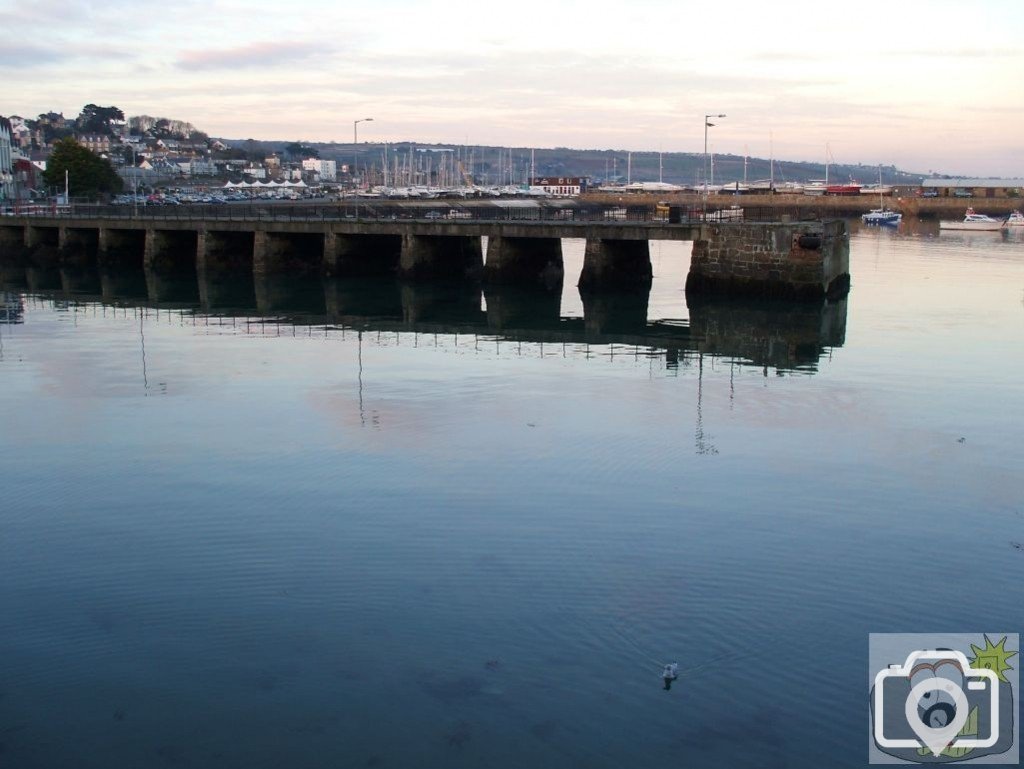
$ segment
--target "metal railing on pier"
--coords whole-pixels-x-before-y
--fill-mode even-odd
[[[700,206],[605,205],[550,206],[538,205],[453,205],[449,202],[432,205],[409,205],[372,202],[347,202],[338,204],[243,203],[171,205],[108,205],[75,203],[68,205],[38,204],[7,206],[0,213],[5,216],[51,218],[156,221],[224,221],[293,222],[342,221],[379,222],[400,221],[426,223],[493,223],[503,222],[561,224],[611,224],[636,223],[658,225],[716,223],[807,221],[820,219],[820,213],[812,208],[766,206],[709,208],[705,211]]]

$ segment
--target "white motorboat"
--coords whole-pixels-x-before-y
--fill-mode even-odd
[[[1016,210],[1011,212],[1005,221],[1005,226],[1012,227],[1024,227],[1024,215],[1020,210]]]
[[[996,231],[1003,228],[1004,224],[1003,222],[983,214],[976,213],[973,208],[968,208],[962,221],[940,220],[940,230]]]

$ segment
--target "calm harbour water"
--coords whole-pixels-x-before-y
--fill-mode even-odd
[[[145,275],[33,275],[5,270],[6,321],[0,316],[0,767],[73,767],[864,767],[868,632],[1021,630],[1024,493],[1024,239],[980,233],[963,237],[858,231],[851,238],[852,291],[847,301],[821,312],[725,306],[688,309],[683,291],[690,244],[652,243],[655,283],[645,315],[675,321],[643,331],[643,308],[585,310],[574,285],[583,258],[580,242],[566,242],[566,285],[546,321],[516,341],[488,334],[479,296],[388,295],[356,330],[325,318],[338,307],[338,286],[230,286],[220,310],[204,312],[194,283],[180,288],[176,301],[148,307]],[[660,666],[678,660],[682,676],[669,693],[661,689]],[[490,297],[489,317],[512,300]],[[670,343],[636,344],[656,332]],[[521,313],[503,327],[530,325]]]

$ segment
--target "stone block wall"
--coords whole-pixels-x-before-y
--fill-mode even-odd
[[[845,221],[836,220],[827,222],[805,222],[786,224],[731,223],[703,228],[700,238],[694,241],[686,288],[688,293],[701,293],[815,299],[845,295],[849,287],[849,244]]]

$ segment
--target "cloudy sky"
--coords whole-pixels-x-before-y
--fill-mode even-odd
[[[240,138],[351,141],[353,119],[374,117],[358,127],[360,140],[702,152],[704,112],[728,114],[711,131],[715,152],[769,156],[793,160],[824,160],[827,144],[836,163],[893,163],[907,170],[1024,177],[1024,15],[1019,4],[1001,0],[860,2],[708,2],[641,0],[614,3],[519,0],[515,3],[315,0],[300,3],[229,0],[74,0],[0,0],[0,26],[6,37],[0,56],[0,114],[31,116],[52,109],[74,117],[86,102],[118,106],[126,112],[184,119],[213,135]]]

